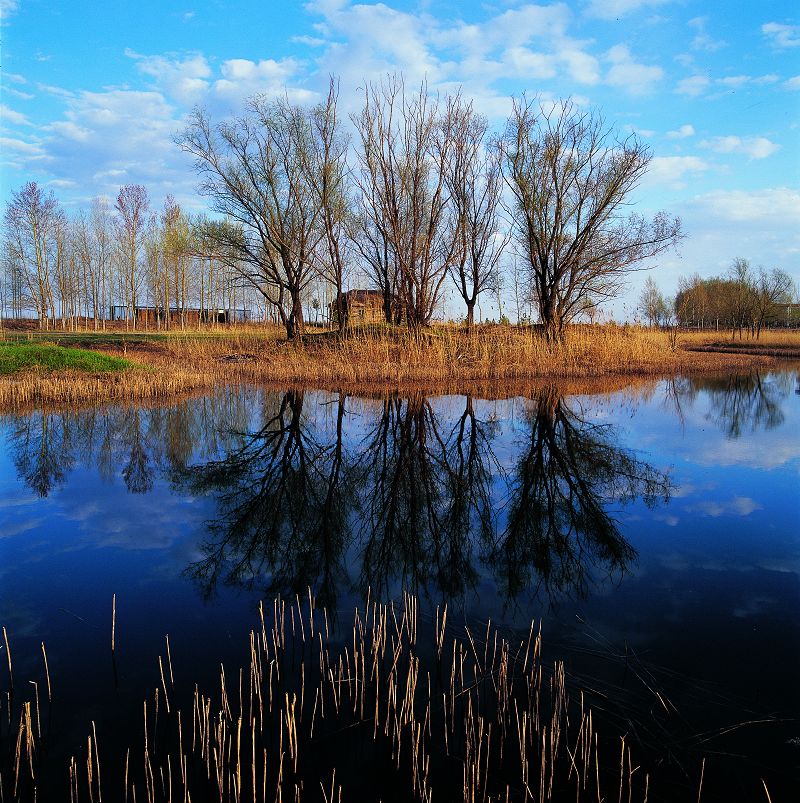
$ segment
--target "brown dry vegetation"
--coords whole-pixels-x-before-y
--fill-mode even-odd
[[[800,332],[767,332],[758,340],[731,345],[729,337],[723,332],[680,333],[675,344],[668,332],[614,325],[599,327],[573,327],[561,343],[549,344],[536,329],[498,326],[478,327],[471,335],[454,326],[439,326],[413,333],[404,328],[390,329],[382,327],[354,329],[342,337],[332,332],[314,333],[297,342],[287,342],[277,327],[242,326],[219,333],[186,333],[165,335],[73,333],[68,344],[124,356],[141,367],[111,375],[31,370],[0,379],[0,407],[8,409],[34,404],[77,404],[91,401],[166,397],[227,382],[307,384],[330,389],[422,386],[444,390],[496,390],[498,385],[517,386],[541,380],[633,378],[774,366],[781,363],[780,356],[792,358],[800,356]],[[718,348],[732,349],[734,353],[713,351]]]

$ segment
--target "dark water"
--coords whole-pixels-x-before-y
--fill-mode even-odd
[[[221,660],[239,661],[260,599],[313,592],[335,622],[365,598],[399,598],[403,589],[418,595],[425,615],[447,602],[450,615],[526,632],[532,618],[541,619],[545,650],[566,662],[572,688],[586,690],[608,724],[638,743],[644,763],[678,799],[694,799],[702,760],[706,758],[704,800],[762,799],[761,778],[768,779],[773,800],[789,800],[800,777],[800,387],[795,372],[659,382],[610,394],[563,396],[555,386],[523,398],[497,400],[417,394],[372,398],[317,392],[229,389],[163,406],[117,407],[0,418],[0,619],[10,638],[16,685],[36,679],[43,694],[42,641],[46,645],[55,702],[54,762],[81,749],[92,720],[123,741],[145,696],[158,684],[158,662],[168,635],[176,673],[192,683],[213,677]],[[111,602],[117,600],[115,662],[110,662]]]

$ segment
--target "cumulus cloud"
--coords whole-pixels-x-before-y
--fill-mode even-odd
[[[647,65],[637,62],[632,55],[627,45],[619,44],[611,48],[606,54],[606,59],[611,65],[606,76],[606,80],[609,85],[621,88],[633,95],[639,95],[644,94],[652,90],[654,84],[661,80],[664,73],[660,67]]]
[[[211,70],[205,57],[200,54],[191,54],[182,59],[178,58],[172,59],[163,55],[143,55],[129,49],[124,54],[136,61],[138,69],[144,74],[156,78],[156,84],[160,87],[172,98],[189,105],[198,102],[208,90]]]
[[[299,71],[299,64],[295,59],[287,58],[282,60],[266,59],[257,62],[246,59],[230,59],[223,62],[220,68],[221,77],[213,82],[213,91],[219,97],[238,104],[246,98],[258,94],[275,95],[285,95],[295,102],[309,102],[318,98],[315,92],[291,85],[291,81]]]
[[[795,232],[800,232],[800,190],[783,187],[778,187],[752,191],[737,190],[727,191],[712,191],[694,199],[692,203],[695,208],[699,207],[718,218],[737,224],[747,222],[757,224],[772,222],[779,228],[792,227]]]
[[[780,149],[780,145],[771,141],[765,137],[720,136],[705,140],[699,144],[703,147],[718,153],[747,155],[750,159],[760,160],[771,156]]]
[[[770,22],[762,25],[761,30],[773,46],[779,49],[786,49],[800,46],[800,26],[796,25],[783,24],[774,22]]]
[[[711,82],[707,75],[699,74],[695,74],[679,81],[676,88],[676,93],[695,97],[703,94],[710,85]]]
[[[800,89],[800,74],[787,80],[783,84],[784,88],[795,91]]]
[[[667,131],[666,137],[672,139],[684,139],[695,135],[695,128],[690,124],[684,124],[675,130]]]
[[[686,181],[709,170],[711,166],[704,160],[696,156],[657,156],[651,160],[645,180],[644,185],[666,185],[676,189],[686,186]]]
[[[105,92],[80,92],[68,99],[62,118],[46,126],[43,146],[46,151],[43,161],[53,178],[72,180],[90,194],[115,195],[120,184],[133,181],[146,184],[154,196],[171,192],[176,195],[190,196],[194,177],[173,142],[174,133],[181,127],[181,117],[161,92],[114,89]]]

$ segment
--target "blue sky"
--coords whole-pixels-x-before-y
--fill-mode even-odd
[[[237,112],[245,98],[257,92],[280,93],[309,104],[320,97],[332,72],[341,78],[341,101],[348,112],[358,108],[364,82],[399,69],[413,83],[426,77],[431,88],[447,91],[459,87],[500,128],[513,95],[526,91],[598,107],[620,131],[636,131],[653,149],[651,171],[634,198],[637,211],[651,213],[663,208],[682,217],[687,236],[678,253],[661,258],[654,276],[665,291],[674,292],[678,275],[723,273],[735,257],[747,257],[756,265],[783,267],[800,283],[800,12],[791,1],[710,3],[691,0],[582,0],[552,4],[424,2],[233,2],[188,0],[182,4],[142,0],[136,3],[0,0],[2,47],[0,200],[31,179],[50,186],[67,205],[78,205],[97,195],[115,196],[121,183],[145,183],[156,206],[170,192],[189,207],[199,208],[194,171],[171,140],[194,105],[204,105],[217,117]],[[644,277],[639,274],[624,302],[630,309]]]

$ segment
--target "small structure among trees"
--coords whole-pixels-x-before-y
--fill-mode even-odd
[[[367,289],[352,289],[342,294],[340,303],[343,311],[345,322],[349,324],[366,324],[385,322],[384,295],[381,290]],[[402,315],[400,300],[395,297],[391,300],[393,321]],[[338,315],[337,302],[335,301],[329,305],[330,319],[334,324],[339,322]]]
[[[242,308],[213,309],[199,308],[172,308],[166,309],[162,307],[137,305],[134,309],[135,318],[138,324],[145,327],[158,325],[167,322],[176,325],[197,325],[205,323],[216,324],[243,323],[250,321],[250,313],[248,309]],[[129,307],[122,305],[114,305],[110,308],[108,321],[128,321]]]

